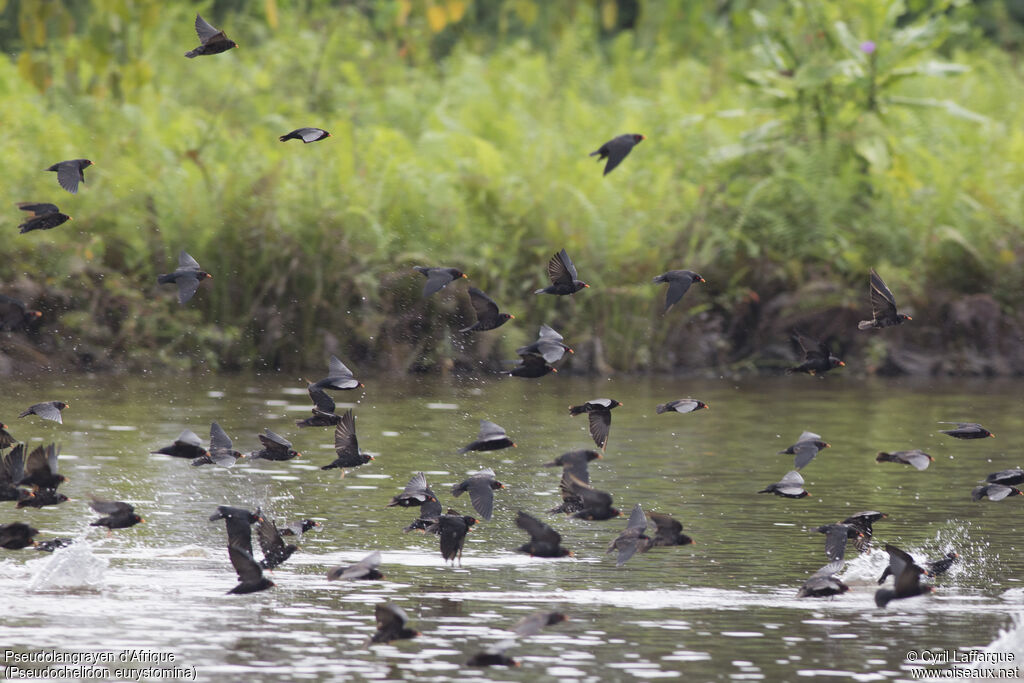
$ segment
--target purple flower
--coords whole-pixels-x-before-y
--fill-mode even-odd
[[[872,41],[866,41],[861,43],[859,47],[862,52],[869,55],[875,52],[876,48],[876,44]]]

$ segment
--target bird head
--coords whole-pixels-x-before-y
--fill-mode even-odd
[[[908,315],[902,313],[898,313],[897,317],[900,322],[907,321],[912,321],[912,317]]]
[[[645,136],[641,134],[633,134],[634,144],[637,144],[642,141],[646,139],[646,136]]]

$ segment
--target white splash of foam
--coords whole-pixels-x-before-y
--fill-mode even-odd
[[[32,562],[31,566],[41,565],[33,574],[28,587],[30,592],[72,591],[79,590],[98,591],[104,587],[104,573],[109,564],[107,560],[93,554],[91,544],[82,540],[77,539],[72,545],[55,551],[50,557]]]

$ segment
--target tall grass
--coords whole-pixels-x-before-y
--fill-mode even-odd
[[[769,294],[823,277],[841,284],[840,302],[862,306],[866,270],[877,266],[905,301],[922,308],[962,292],[990,292],[1011,307],[1022,286],[1022,78],[1012,58],[981,38],[952,31],[904,59],[899,69],[940,61],[967,67],[945,75],[921,73],[891,82],[873,111],[859,97],[864,80],[835,73],[821,82],[795,87],[815,59],[845,64],[841,44],[810,46],[820,25],[833,32],[838,23],[877,41],[879,54],[896,49],[858,23],[867,3],[821,5],[821,13],[791,11],[783,3],[745,28],[746,8],[715,29],[724,40],[719,54],[674,43],[664,16],[652,10],[637,29],[603,40],[591,15],[578,9],[545,48],[526,38],[458,42],[441,62],[412,58],[360,11],[313,2],[307,11],[281,11],[273,29],[260,11],[229,13],[215,19],[242,48],[189,61],[181,53],[193,46],[192,9],[173,3],[139,3],[137,26],[112,34],[88,29],[0,62],[7,206],[16,201],[55,201],[76,220],[47,234],[16,235],[17,210],[6,211],[0,281],[51,308],[55,349],[90,344],[91,353],[131,364],[300,367],[319,364],[327,350],[393,370],[435,367],[441,359],[501,358],[545,321],[561,324],[571,341],[601,339],[608,363],[622,369],[686,365],[677,348],[697,340],[701,312],[729,314],[751,291]],[[470,316],[464,296],[446,291],[436,300],[421,302],[415,264],[456,265],[518,318],[505,343],[453,341],[448,332]],[[565,246],[592,288],[564,302],[534,295],[548,257]],[[184,310],[154,278],[171,268],[183,247],[215,276]],[[649,281],[664,269],[693,267],[708,279],[665,319],[659,317],[662,291]],[[625,131],[649,137],[607,178],[587,153]],[[76,156],[95,161],[78,196],[64,194],[43,167]],[[792,78],[766,62],[766,38],[788,34],[803,61]],[[327,128],[334,137],[312,145],[277,142],[278,135],[307,124]],[[109,10],[97,0],[92,15]]]

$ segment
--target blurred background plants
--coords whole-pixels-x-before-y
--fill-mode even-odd
[[[840,310],[865,317],[867,268],[876,266],[905,305],[924,321],[958,296],[985,293],[1011,313],[1021,290],[1022,82],[1018,61],[1024,1],[624,0],[224,0],[191,5],[150,0],[0,0],[0,107],[3,117],[6,210],[0,290],[27,298],[47,314],[30,340],[45,351],[89,367],[137,369],[150,366],[294,369],[322,365],[326,352],[395,372],[488,364],[493,368],[547,321],[587,351],[575,363],[584,370],[681,369],[759,364],[764,341],[785,342],[783,326]],[[518,318],[499,333],[466,340],[450,333],[470,316],[461,284],[423,302],[413,265],[456,265]],[[551,253],[566,247],[592,288],[566,301],[534,296]],[[183,311],[154,278],[172,267],[184,247],[215,277]],[[15,201],[55,201],[76,220],[52,232],[17,235]],[[653,276],[670,268],[692,268],[708,279],[663,319]],[[242,46],[226,54],[187,61],[196,9]],[[607,179],[587,153],[625,131],[649,138]],[[79,196],[66,195],[42,168],[76,156],[96,161]],[[317,144],[279,143],[278,135],[307,124],[328,129],[334,137]]]

